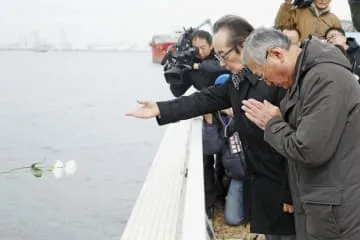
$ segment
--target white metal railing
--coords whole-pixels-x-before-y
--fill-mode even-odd
[[[189,150],[187,166],[188,171],[187,174],[187,181],[185,181],[184,208],[184,216],[182,220],[182,234],[181,239],[184,240],[197,239],[206,240],[205,210],[204,189],[203,164],[202,137],[202,122],[200,118],[196,120],[192,120],[192,125],[189,138]]]
[[[177,122],[168,126],[146,178],[126,226],[121,239],[126,240],[189,240],[194,239],[203,240],[207,239],[206,228],[204,198],[202,147],[202,133],[201,135],[202,122],[200,118]]]

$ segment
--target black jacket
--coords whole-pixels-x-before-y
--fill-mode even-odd
[[[243,99],[254,98],[261,101],[266,100],[278,106],[284,93],[281,89],[273,86],[269,86],[263,81],[259,81],[257,77],[245,70],[241,76],[241,81],[237,89],[231,79],[222,85],[210,87],[201,91],[188,96],[184,96],[170,101],[158,102],[161,116],[156,119],[160,125],[187,119],[207,113],[214,112],[233,106],[235,124],[235,128],[239,132],[244,152],[247,167],[247,171],[252,181],[252,201],[244,198],[245,202],[250,201],[252,210],[251,215],[251,231],[259,233],[279,235],[294,234],[294,229],[293,214],[284,213],[282,207],[283,203],[291,203],[291,198],[288,186],[286,170],[287,168],[285,158],[279,154],[267,143],[263,140],[264,132],[245,117],[244,113],[241,109],[241,103]]]
[[[173,95],[177,97],[181,96],[192,86],[198,90],[206,88],[214,84],[215,80],[219,75],[224,73],[228,73],[228,71],[220,66],[219,63],[215,57],[213,50],[210,55],[204,59],[200,60],[200,59],[195,60],[196,63],[199,63],[199,69],[184,70],[185,71],[182,77],[182,84],[170,84],[170,89]]]
[[[352,65],[352,72],[359,76],[360,76],[360,47],[354,38],[347,38],[347,45],[349,46],[347,50],[346,51]]]

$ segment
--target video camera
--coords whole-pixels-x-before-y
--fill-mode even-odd
[[[298,7],[296,8],[301,8],[310,6],[313,2],[313,0],[294,0],[292,4],[292,5]]]
[[[195,58],[197,54],[197,49],[192,47],[192,34],[194,33],[194,29],[190,28],[188,29],[184,29],[184,32],[180,36],[175,44],[169,47],[167,52],[160,64],[164,66],[164,74],[166,82],[170,84],[180,84],[183,82],[182,79],[184,72],[191,69]]]

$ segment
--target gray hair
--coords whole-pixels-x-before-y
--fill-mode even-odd
[[[266,63],[267,51],[272,48],[280,48],[288,50],[290,47],[291,43],[287,36],[280,31],[276,29],[270,28],[258,28],[251,33],[246,39],[244,43],[244,48],[242,49],[242,53],[241,57],[243,65],[247,65],[248,58],[251,58],[256,64],[262,65]]]

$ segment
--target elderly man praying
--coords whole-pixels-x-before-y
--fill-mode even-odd
[[[360,96],[360,87],[351,72],[351,65],[344,55],[332,45],[323,43],[315,37],[307,40],[302,48],[291,44],[288,38],[277,30],[261,28],[254,31],[246,40],[242,54],[243,61],[252,72],[260,76],[265,82],[288,89],[280,105],[280,109],[266,101],[261,102],[251,99],[243,101],[242,109],[245,113],[247,118],[264,130],[264,138],[274,149],[287,158],[289,166],[289,179],[295,210],[296,231],[298,240],[317,240],[321,239],[352,240],[360,240]]]

